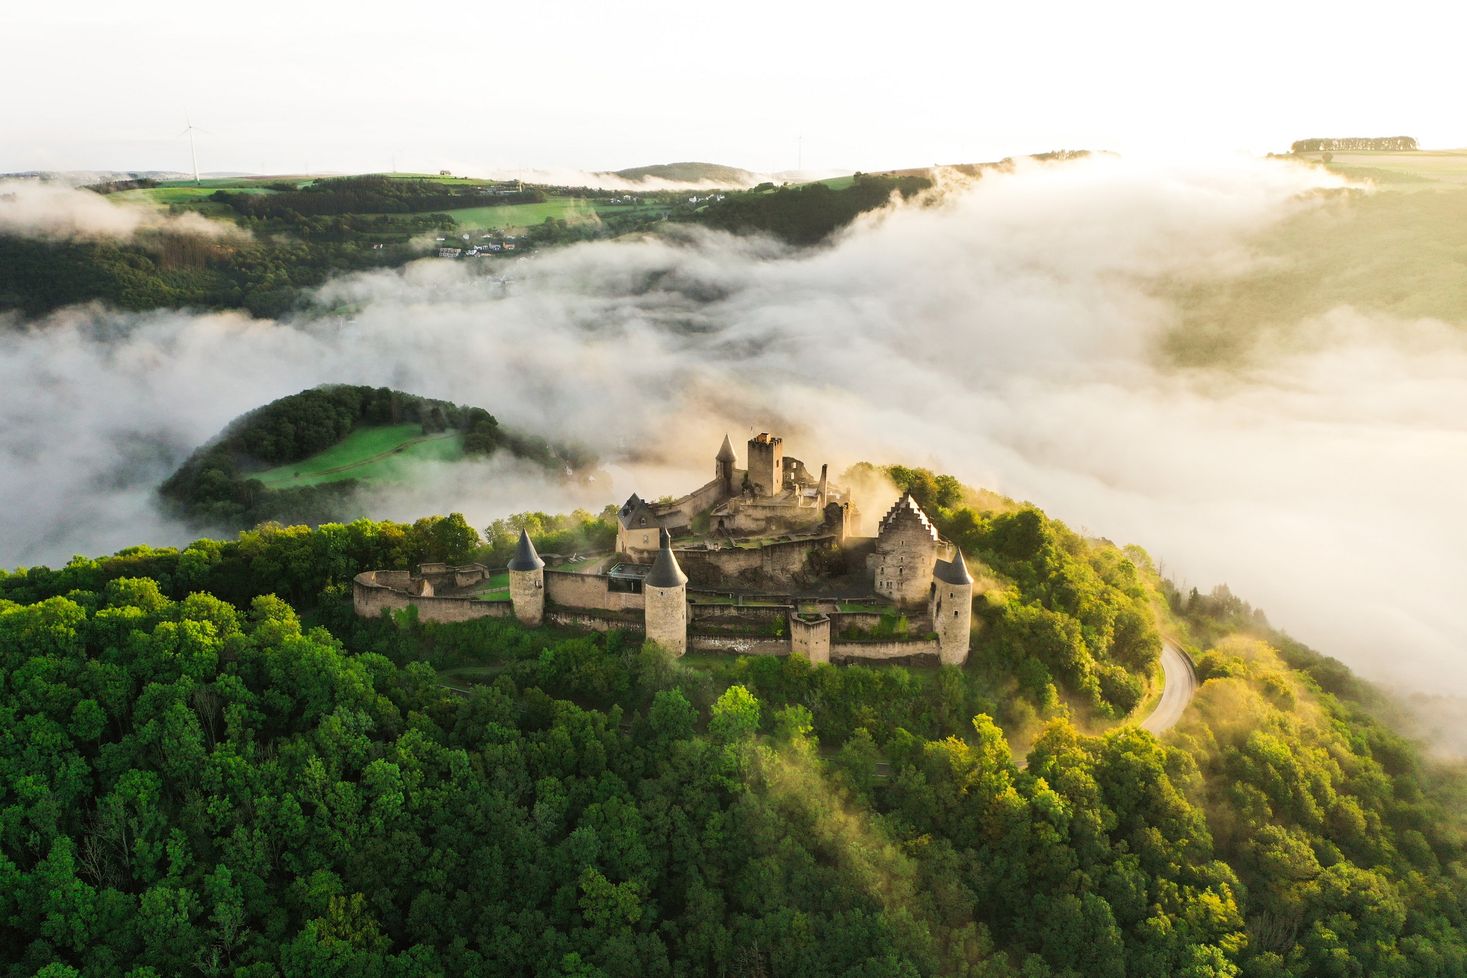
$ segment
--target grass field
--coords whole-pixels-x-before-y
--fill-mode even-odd
[[[1467,186],[1467,150],[1440,150],[1436,151],[1397,152],[1380,151],[1336,152],[1327,166],[1330,170],[1353,179],[1366,180],[1394,189],[1426,189],[1434,186]],[[1321,160],[1323,153],[1300,154],[1304,159]]]
[[[417,423],[357,429],[336,445],[306,459],[252,475],[271,489],[306,487],[351,479],[382,482],[404,481],[415,464],[424,461],[455,461],[463,457],[462,437],[456,431],[426,437]]]

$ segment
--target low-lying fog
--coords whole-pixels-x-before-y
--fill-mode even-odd
[[[688,231],[671,239],[586,244],[495,267],[511,281],[475,272],[469,262],[426,260],[402,270],[349,277],[323,289],[322,307],[356,304],[350,317],[273,324],[231,314],[125,315],[83,308],[12,328],[0,366],[0,565],[51,562],[140,542],[183,543],[190,535],[157,515],[151,490],[190,450],[244,410],[320,382],[371,383],[487,407],[506,424],[588,444],[606,457],[614,486],[592,494],[545,486],[532,474],[495,462],[437,470],[417,490],[384,495],[378,516],[402,518],[461,509],[478,525],[517,509],[560,510],[676,491],[708,476],[723,432],[781,431],[788,453],[835,470],[860,459],[926,465],[1041,506],[1085,532],[1146,546],[1182,585],[1226,583],[1300,638],[1376,677],[1435,692],[1467,693],[1457,589],[1467,578],[1459,488],[1467,475],[1467,339],[1443,322],[1390,320],[1342,306],[1261,336],[1240,366],[1175,369],[1161,353],[1163,337],[1185,325],[1157,282],[1205,281],[1250,267],[1249,238],[1317,201],[1334,178],[1285,163],[1254,161],[1162,166],[1097,157],[951,185],[938,206],[901,206],[862,221],[826,250],[794,254],[775,244]]]

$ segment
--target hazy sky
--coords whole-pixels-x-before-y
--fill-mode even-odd
[[[197,125],[200,169],[276,172],[449,168],[464,172],[526,167],[604,169],[692,158],[761,170],[866,168],[977,161],[1058,148],[1105,148],[1125,151],[1280,150],[1301,136],[1411,134],[1431,148],[1467,145],[1457,73],[1464,15],[1454,4],[1405,0],[1362,17],[1342,2],[1121,2],[829,4],[755,2],[709,8],[687,3],[401,3],[266,0],[248,5],[84,0],[68,4],[6,3],[0,23],[0,169],[188,169],[185,114]]]

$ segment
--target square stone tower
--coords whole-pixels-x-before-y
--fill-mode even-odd
[[[873,562],[875,592],[905,606],[913,606],[925,603],[929,595],[939,544],[938,534],[927,516],[909,493],[905,493],[887,513],[880,523]]]
[[[761,433],[748,440],[747,468],[749,483],[755,495],[767,497],[779,495],[783,489],[783,459],[782,438],[767,433]]]

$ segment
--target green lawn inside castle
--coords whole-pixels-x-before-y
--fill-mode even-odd
[[[414,569],[363,570],[353,581],[353,607],[365,619],[412,608],[418,620],[443,623],[509,616],[526,625],[637,633],[679,657],[689,652],[801,656],[813,662],[877,660],[962,666],[969,660],[974,634],[974,597],[999,607],[1016,597],[998,569],[983,567],[975,580],[959,542],[944,535],[919,501],[919,494],[938,506],[955,502],[956,482],[900,469],[920,484],[910,485],[876,522],[873,535],[863,535],[860,511],[852,491],[783,452],[782,438],[764,432],[749,439],[743,468],[727,436],[715,457],[711,481],[679,498],[651,503],[634,494],[617,510],[614,551],[567,563],[559,553],[549,567],[523,527],[508,565],[425,563]],[[1039,703],[1055,701],[1055,676],[1105,715],[1126,715],[1140,703],[1160,642],[1136,568],[1125,562],[1128,590],[1090,626],[1069,633],[1074,619],[1059,621],[1042,605],[1022,610],[992,637],[1020,649],[1047,642],[1049,659],[1015,666]],[[1029,521],[1020,512],[1005,549],[1044,548],[1018,528]],[[969,514],[953,525],[970,536],[978,525]],[[1089,589],[1068,584],[1061,591],[1073,602]],[[1116,661],[1109,654],[1118,643],[1124,654]]]

